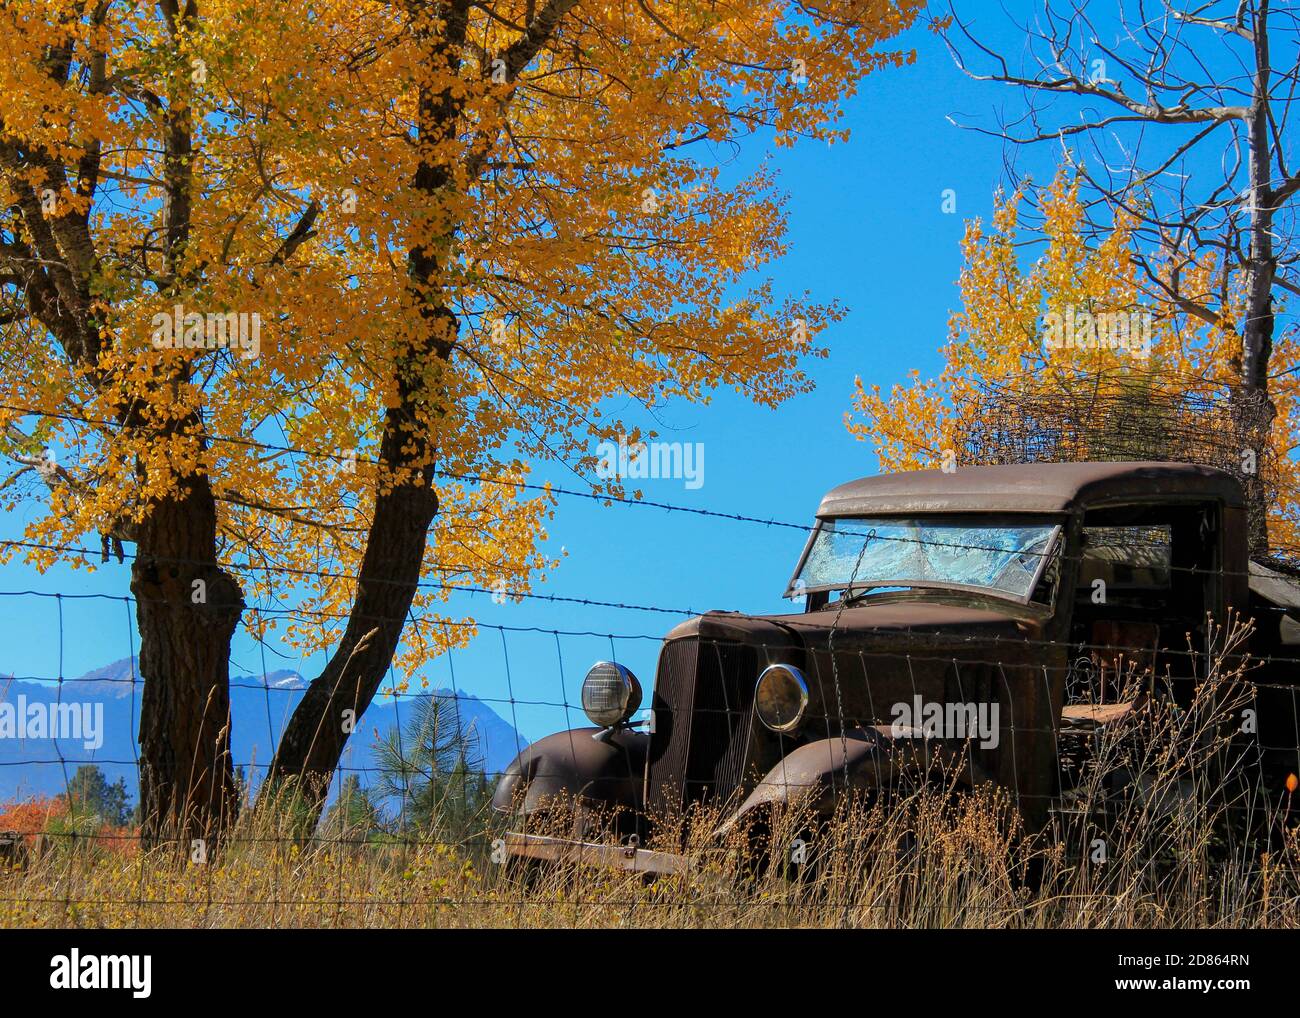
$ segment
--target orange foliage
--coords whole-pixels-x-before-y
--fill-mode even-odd
[[[43,796],[37,796],[26,800],[12,800],[0,805],[0,830],[16,831],[29,836],[29,842],[35,835],[44,831],[52,819],[61,818],[67,816],[67,803],[62,797],[50,798]]]
[[[0,805],[0,831],[15,831],[24,835],[29,849],[35,848],[38,836],[45,834],[60,841],[74,829],[78,838],[100,850],[123,856],[135,855],[139,846],[139,827],[119,826],[106,823],[91,828],[70,813],[65,797],[35,796],[25,800],[12,800]]]

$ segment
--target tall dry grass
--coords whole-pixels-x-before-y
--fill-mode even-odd
[[[436,830],[402,841],[337,830],[327,838],[305,838],[293,809],[248,810],[219,856],[199,865],[167,852],[114,852],[91,836],[45,839],[53,845],[0,876],[0,926],[173,927],[784,927],[1143,928],[1300,926],[1300,841],[1288,794],[1258,786],[1239,735],[1241,711],[1251,700],[1238,634],[1222,635],[1192,697],[1181,704],[1160,684],[1130,676],[1138,705],[1128,718],[1083,736],[1078,786],[1060,802],[1047,829],[1032,834],[1024,830],[1011,792],[988,787],[958,796],[941,781],[891,795],[843,799],[829,816],[794,807],[766,819],[764,827],[736,827],[721,841],[714,834],[726,811],[719,807],[697,808],[661,822],[647,848],[679,849],[694,862],[689,872],[655,879],[592,867],[501,863],[498,822],[456,842]],[[571,836],[575,819],[558,808],[548,820],[531,819],[529,832]]]

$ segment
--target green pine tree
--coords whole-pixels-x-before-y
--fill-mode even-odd
[[[383,796],[396,802],[403,830],[458,844],[481,832],[491,793],[483,773],[484,767],[473,732],[463,726],[455,697],[435,695],[416,697],[406,723],[391,730],[378,746],[379,790]]]
[[[115,827],[127,826],[133,817],[124,777],[110,784],[101,768],[92,764],[84,764],[78,767],[69,781],[67,789],[62,797],[67,804],[70,817],[91,820],[97,817],[100,822]]]

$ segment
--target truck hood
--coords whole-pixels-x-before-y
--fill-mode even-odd
[[[932,637],[967,636],[1009,637],[1027,634],[1035,625],[1009,613],[990,608],[964,606],[918,601],[900,601],[847,607],[842,611],[832,608],[816,612],[764,617],[770,622],[790,627],[807,637],[829,632],[833,629],[841,633],[864,633],[872,631],[913,634]]]
[[[774,643],[787,641],[795,645],[824,647],[833,631],[838,646],[858,646],[878,640],[890,643],[906,642],[944,643],[977,640],[1022,640],[1041,636],[1041,624],[991,606],[978,607],[913,600],[900,600],[806,613],[774,615],[748,615],[737,612],[709,612],[681,623],[667,634],[667,640],[692,637],[725,641]]]

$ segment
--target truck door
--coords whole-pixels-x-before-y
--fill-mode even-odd
[[[1087,512],[1082,523],[1071,632],[1077,661],[1086,660],[1092,667],[1072,669],[1073,689],[1067,690],[1067,700],[1106,703],[1133,696],[1128,686],[1141,687],[1153,675],[1192,676],[1190,652],[1204,652],[1209,634],[1207,620],[1221,612],[1220,535],[1218,506],[1211,504],[1162,504],[1108,507]],[[1190,698],[1191,690],[1179,682],[1174,695]]]

